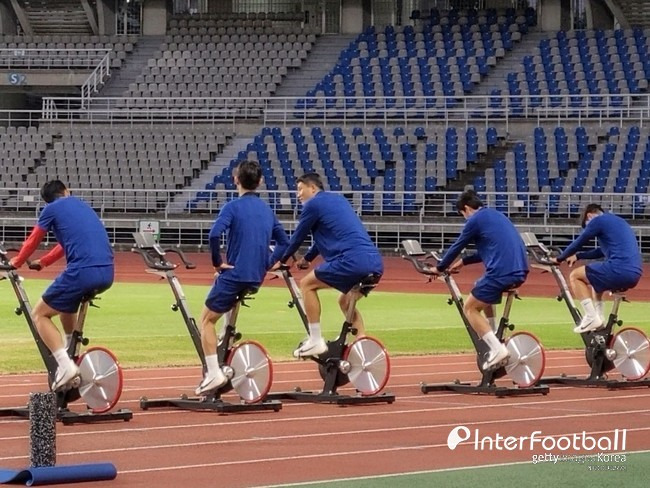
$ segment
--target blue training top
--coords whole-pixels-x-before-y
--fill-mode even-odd
[[[478,253],[463,259],[464,264],[483,262],[486,269],[486,276],[501,277],[517,273],[527,273],[529,268],[526,250],[522,239],[515,227],[505,215],[493,209],[481,207],[466,220],[464,227],[459,237],[446,253],[436,268],[441,272],[447,269],[466,246],[471,243],[475,243]]]
[[[94,210],[82,200],[73,196],[63,196],[44,206],[38,219],[37,226],[46,231],[52,231],[64,250],[68,269],[113,265],[113,253],[106,230]]]
[[[558,256],[558,260],[562,261],[575,254],[578,259],[598,259],[604,257],[618,269],[622,269],[640,274],[642,273],[642,260],[637,239],[632,229],[626,221],[617,215],[609,213],[604,213],[594,217],[589,221],[581,234]],[[599,247],[590,251],[577,252],[593,238],[597,238]]]
[[[292,235],[289,245],[282,259],[283,263],[296,252],[311,231],[315,243],[305,254],[305,260],[311,261],[319,254],[327,261],[331,261],[340,256],[372,253],[379,254],[362,223],[346,198],[341,195],[319,190],[314,196],[304,203],[297,227]]]
[[[223,232],[228,231],[227,243],[226,262],[235,267],[226,271],[230,279],[240,282],[252,282],[261,283],[267,270],[280,259],[289,242],[284,229],[267,203],[260,199],[256,193],[248,192],[224,205],[221,210],[209,234],[209,240],[213,264],[216,268],[223,263],[220,252],[220,239]],[[275,242],[275,251],[271,253],[269,247],[273,238]]]

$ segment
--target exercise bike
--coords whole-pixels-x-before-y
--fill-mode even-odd
[[[63,424],[86,423],[101,421],[120,420],[129,421],[133,415],[130,410],[122,409],[111,412],[121,396],[123,381],[123,374],[116,357],[111,351],[102,347],[90,347],[81,354],[81,346],[88,346],[89,340],[83,335],[83,331],[88,309],[98,297],[94,294],[84,298],[80,307],[71,340],[67,347],[68,354],[79,367],[81,376],[67,390],[56,391],[57,417]],[[0,280],[8,280],[14,289],[19,305],[15,310],[15,314],[24,316],[48,373],[48,385],[53,383],[58,365],[55,359],[41,338],[32,316],[32,309],[23,285],[23,279],[9,261],[8,252],[12,251],[0,244]],[[0,416],[29,417],[29,410],[26,406],[16,408],[0,409]],[[87,411],[79,413],[68,409],[68,405],[80,398],[86,403]],[[40,266],[28,262],[28,268],[40,271]]]
[[[564,374],[558,377],[543,378],[544,383],[554,383],[578,386],[592,386],[616,389],[645,386],[650,386],[650,378],[643,379],[650,369],[650,342],[644,332],[634,327],[627,327],[614,334],[613,330],[614,326],[620,326],[624,323],[617,317],[621,302],[626,301],[625,290],[616,290],[611,293],[614,298],[612,308],[604,328],[599,330],[580,334],[585,348],[585,357],[590,369],[589,377],[583,378],[571,377]],[[534,233],[522,233],[522,238],[533,262],[532,266],[552,274],[559,288],[558,301],[564,301],[575,325],[579,324],[582,317],[576,305],[560,266],[551,261],[553,251],[538,241]],[[620,373],[624,380],[607,379],[607,373],[615,369]]]
[[[226,324],[224,336],[220,338],[217,348],[217,354],[224,373],[229,381],[223,386],[205,396],[189,397],[184,394],[177,398],[155,399],[141,398],[140,406],[143,410],[159,407],[173,407],[189,410],[210,410],[222,413],[267,410],[279,411],[282,407],[281,401],[266,399],[272,383],[273,367],[266,350],[258,343],[254,341],[239,342],[243,336],[236,330],[236,322],[240,306],[247,306],[245,302],[250,299],[257,290],[250,289],[243,292],[238,298],[234,307],[222,317]],[[167,280],[172,290],[175,300],[171,307],[173,311],[180,311],[205,373],[207,368],[199,331],[195,318],[191,315],[184,292],[174,271],[177,265],[167,260],[167,253],[174,253],[179,257],[186,269],[194,269],[195,265],[188,260],[182,251],[172,248],[163,248],[156,243],[152,233],[133,233],[136,244],[131,250],[140,254],[149,268],[145,271]],[[240,403],[225,402],[220,396],[234,389],[241,399]]]
[[[334,341],[327,341],[328,350],[319,356],[312,356],[308,358],[318,364],[319,372],[324,382],[321,392],[304,391],[298,386],[293,391],[270,393],[269,398],[342,405],[377,403],[393,403],[396,397],[390,393],[381,393],[388,381],[390,372],[390,362],[388,354],[383,346],[377,339],[366,336],[356,338],[351,344],[347,344],[349,334],[356,336],[357,332],[352,323],[356,309],[356,304],[360,298],[366,297],[379,282],[381,275],[371,274],[364,278],[349,292],[351,298],[339,336]],[[288,306],[297,310],[305,330],[309,332],[308,321],[300,290],[290,271],[290,266],[283,264],[278,271],[272,272],[275,276],[283,278],[291,296]],[[353,385],[357,393],[353,395],[340,394],[336,389],[349,383]]]
[[[546,395],[549,391],[549,386],[538,384],[545,368],[545,353],[537,338],[528,332],[518,332],[505,339],[504,334],[506,330],[513,331],[515,326],[509,322],[509,316],[514,299],[518,297],[515,287],[507,291],[503,313],[495,334],[500,342],[504,342],[510,354],[509,358],[505,366],[491,370],[483,370],[482,366],[489,352],[488,346],[481,339],[471,326],[464,312],[462,295],[451,273],[445,272],[438,277],[446,283],[451,296],[447,304],[456,306],[476,351],[478,367],[482,375],[479,384],[464,383],[457,380],[453,383],[435,384],[421,384],[421,392],[426,393],[437,391],[450,391],[464,393],[490,394],[499,397],[519,395],[540,394]],[[442,258],[434,251],[427,255],[422,249],[418,240],[403,240],[402,246],[406,254],[403,258],[409,260],[418,272],[427,276],[431,282],[434,278],[433,267],[428,261],[431,257],[438,262]],[[494,381],[507,375],[516,386],[510,387],[496,385]]]

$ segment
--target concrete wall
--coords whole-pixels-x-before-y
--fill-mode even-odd
[[[364,28],[364,17],[363,0],[343,0],[341,8],[341,34],[354,34],[362,32]]]
[[[572,20],[571,9],[571,0],[542,0],[538,5],[539,16],[538,20],[541,30],[546,31],[570,30],[574,27],[571,24]]]
[[[142,33],[144,35],[164,35],[166,30],[167,16],[167,0],[145,0],[143,4]]]
[[[0,110],[16,109],[20,109],[24,108],[25,104],[25,93],[8,93],[3,90],[0,94]]]
[[[0,34],[16,34],[16,29],[17,21],[13,10],[10,4],[6,1],[0,1]]]
[[[591,0],[588,6],[591,11],[591,17],[592,21],[591,28],[596,29],[612,29],[614,26],[614,18],[609,8],[603,0]]]
[[[544,0],[541,4],[541,18],[538,19],[540,26],[543,31],[556,31],[561,29],[561,0]]]
[[[111,35],[115,34],[116,28],[116,12],[115,10],[116,4],[114,0],[98,0],[97,5],[98,27],[100,35]]]
[[[41,71],[35,70],[0,70],[0,86],[8,87],[12,87],[19,91],[23,91],[27,87],[43,86],[44,87],[61,87],[75,87],[77,90],[85,81],[89,77],[89,72],[76,72],[52,70]]]

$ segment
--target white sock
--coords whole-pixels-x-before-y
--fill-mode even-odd
[[[321,333],[321,327],[320,322],[315,322],[317,323],[308,323],[310,339],[317,340],[322,338]]]
[[[602,301],[595,301],[594,303],[594,307],[597,313],[598,317],[604,317],[604,302]]]
[[[53,356],[57,362],[60,368],[66,369],[70,369],[75,365],[68,355],[66,349],[61,348],[53,352]]]
[[[205,359],[207,368],[208,369],[207,374],[210,376],[215,376],[220,368],[217,354],[213,354],[209,355],[206,355]]]
[[[488,332],[482,337],[482,339],[489,347],[492,351],[496,351],[497,350],[501,347],[501,343],[497,338],[494,332],[492,330]]]
[[[587,298],[585,299],[584,299],[580,302],[582,306],[585,316],[594,317],[596,317],[596,310],[594,306],[593,300],[591,298]]]

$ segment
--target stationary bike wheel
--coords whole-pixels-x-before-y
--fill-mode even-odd
[[[545,366],[545,354],[542,346],[535,336],[526,332],[518,332],[509,337],[506,342],[506,346],[510,354],[510,358],[505,366],[506,373],[512,380],[516,384],[520,387],[524,388],[532,386],[536,384],[542,376]]]
[[[611,344],[611,349],[615,350],[616,356],[613,361],[616,368],[623,376],[629,380],[638,380],[644,377],[650,369],[650,342],[645,334],[640,330],[636,328],[624,328],[617,333],[613,338]]]
[[[80,377],[79,394],[93,413],[100,413],[107,412],[115,406],[121,395],[123,384],[123,374],[115,355],[107,349],[100,347],[92,347],[85,351],[78,359],[78,365],[80,369]]]
[[[343,360],[349,362],[349,368],[348,377],[350,381],[359,393],[363,396],[370,396],[379,393],[385,386],[388,381],[390,373],[390,362],[388,354],[382,344],[377,340],[371,337],[362,337],[357,339],[346,348],[343,355]]]
[[[231,351],[226,364],[231,367],[233,371],[233,376],[230,381],[233,388],[244,402],[250,404],[258,402],[264,399],[271,388],[273,372],[272,363],[265,349],[258,343],[254,341],[246,341],[236,345]]]

